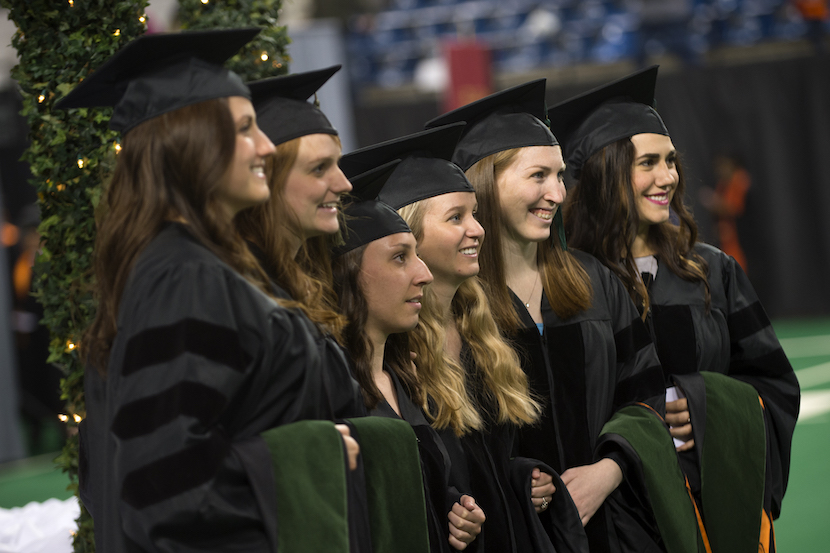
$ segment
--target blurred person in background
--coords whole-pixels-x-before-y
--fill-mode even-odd
[[[751,186],[751,179],[749,173],[736,155],[720,154],[714,158],[714,166],[717,182],[715,189],[704,187],[700,189],[699,197],[701,204],[716,218],[720,249],[735,259],[746,273],[748,269],[746,257],[740,243],[737,224],[737,219],[743,215],[746,205],[747,195]]]

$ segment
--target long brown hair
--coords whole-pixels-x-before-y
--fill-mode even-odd
[[[423,405],[435,428],[451,427],[458,436],[483,427],[482,411],[491,407],[496,411],[487,413],[491,419],[500,423],[511,422],[518,425],[535,423],[541,413],[540,405],[530,396],[528,383],[515,350],[505,341],[493,319],[488,299],[477,277],[470,277],[461,284],[452,299],[451,314],[453,321],[444,321],[444,310],[430,286],[425,287],[418,327],[409,333],[413,350],[418,354],[415,362],[418,368],[418,376],[430,401]],[[447,324],[456,323],[459,334],[469,346],[476,373],[472,375],[448,353],[445,346]],[[430,199],[403,206],[398,212],[410,226],[419,244],[424,236],[424,218]],[[491,405],[479,405],[470,394],[468,380],[470,376],[481,379],[484,393]]]
[[[275,154],[268,158],[266,167],[271,195],[269,201],[240,213],[236,218],[237,227],[245,238],[255,244],[264,254],[263,267],[276,284],[283,288],[312,321],[324,332],[331,334],[341,342],[345,319],[336,309],[337,301],[333,291],[328,236],[319,236],[304,240],[295,258],[291,239],[298,233],[299,223],[285,201],[285,186],[298,154],[302,137],[277,145]],[[332,139],[339,143],[338,137],[332,135]]]
[[[125,134],[113,176],[106,192],[106,198],[99,212],[93,266],[96,279],[95,292],[97,311],[81,342],[81,354],[105,377],[109,355],[116,333],[120,298],[138,256],[169,220],[184,220],[189,232],[219,258],[267,293],[267,277],[229,220],[226,209],[217,199],[217,192],[226,179],[235,152],[236,130],[226,99],[214,99],[181,108],[143,122]]]
[[[353,374],[360,386],[367,409],[374,409],[383,397],[374,380],[371,362],[375,348],[364,331],[369,313],[366,299],[359,282],[359,278],[366,244],[334,259],[332,263],[332,271],[334,278],[334,288],[339,301],[339,309],[348,322],[343,330],[343,344],[351,361]],[[394,370],[406,389],[412,401],[417,404],[423,404],[422,390],[417,377],[411,367],[409,341],[406,333],[390,335],[387,340],[384,352],[384,364]]]
[[[504,230],[497,183],[499,177],[514,161],[521,149],[508,149],[489,156],[481,160],[468,169],[466,174],[475,189],[479,207],[479,221],[485,229],[487,238],[483,243],[479,258],[481,270],[479,276],[487,293],[496,322],[503,331],[513,331],[519,327],[520,321],[512,302],[506,280],[505,264],[502,249],[502,234]],[[555,232],[551,232],[551,236],[537,246],[537,264],[541,273],[544,290],[553,311],[562,319],[566,319],[590,307],[592,299],[592,289],[589,276],[577,259],[567,251],[562,250]]]
[[[640,224],[633,191],[632,172],[635,156],[635,147],[629,138],[624,138],[605,147],[591,156],[582,167],[577,184],[569,193],[564,212],[569,244],[593,255],[619,277],[625,285],[632,299],[645,317],[650,305],[648,295],[631,252]],[[679,156],[676,163],[679,180],[670,205],[678,219],[678,225],[669,221],[649,227],[647,242],[656,250],[658,259],[673,273],[688,281],[704,284],[707,310],[710,302],[710,294],[707,276],[708,268],[706,261],[694,251],[698,230],[693,217],[684,202],[686,184]]]

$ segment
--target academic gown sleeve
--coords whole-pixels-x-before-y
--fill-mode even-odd
[[[321,385],[322,355],[297,314],[282,308],[188,237],[182,228],[175,224],[161,233],[141,257],[122,297],[117,333],[108,368],[107,389],[108,437],[105,482],[110,488],[102,511],[97,506],[96,529],[103,531],[103,551],[116,552],[139,548],[149,551],[209,551],[268,550],[267,519],[274,514],[262,512],[252,486],[263,475],[254,475],[245,467],[251,448],[262,447],[257,434],[278,425],[306,419],[325,418],[327,401]]]
[[[684,281],[672,273],[662,264],[658,266],[657,276],[649,291],[653,309],[653,328],[659,355],[668,378],[687,378],[701,371],[717,372],[751,385],[763,401],[767,446],[765,506],[775,519],[779,514],[788,479],[792,437],[799,411],[800,391],[793,369],[782,349],[769,320],[748,278],[736,261],[716,248],[699,243],[695,249],[708,263],[711,302],[707,311],[703,284]]]

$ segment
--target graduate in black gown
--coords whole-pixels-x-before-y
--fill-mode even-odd
[[[340,69],[340,65],[318,70],[271,78],[249,83],[259,126],[276,146],[276,152],[266,160],[271,195],[268,201],[242,213],[235,219],[235,223],[273,282],[277,296],[294,301],[308,319],[313,332],[325,350],[326,364],[325,376],[335,418],[360,417],[366,414],[358,384],[351,376],[346,358],[337,340],[342,340],[342,331],[346,321],[337,311],[332,288],[327,237],[340,233],[339,208],[341,195],[353,189],[337,164],[341,149],[337,131],[318,107],[307,100]]]
[[[614,420],[630,419],[623,407],[642,403],[643,409],[663,412],[662,378],[656,353],[643,323],[620,281],[593,257],[566,249],[558,209],[565,199],[564,166],[560,145],[545,124],[545,81],[541,79],[500,92],[429,121],[428,128],[465,120],[467,125],[451,159],[465,171],[479,198],[479,218],[488,234],[480,254],[482,280],[498,327],[514,342],[533,394],[543,402],[541,422],[521,428],[517,453],[542,460],[559,472],[577,508],[593,551],[659,551],[663,547],[650,510],[645,503],[639,467],[624,448],[600,436],[605,425]]]
[[[476,195],[460,168],[449,161],[464,124],[458,124],[403,137],[352,152],[343,157],[340,164],[348,175],[397,158],[403,158],[379,192],[378,198],[395,207],[411,226],[418,243],[418,254],[432,270],[435,280],[426,290],[420,324],[410,335],[418,377],[427,396],[427,416],[439,431],[451,459],[451,483],[472,494],[487,516],[481,535],[473,545],[487,552],[555,551],[536,513],[545,511],[554,500],[553,470],[536,460],[512,457],[517,427],[533,423],[539,415],[539,405],[529,396],[526,378],[514,351],[502,338],[492,319],[487,298],[477,280],[479,250],[485,233],[476,219]],[[578,519],[566,492],[556,495],[559,509],[550,516],[574,522]],[[577,522],[576,536],[560,550],[577,550],[582,531]]]
[[[799,410],[799,384],[748,278],[736,261],[716,248],[697,241],[697,227],[684,202],[685,183],[679,157],[660,115],[652,108],[658,68],[652,67],[591,91],[551,108],[549,115],[554,129],[560,128],[565,137],[565,156],[576,179],[565,216],[571,244],[596,256],[625,283],[627,291],[646,317],[663,367],[668,396],[666,419],[677,442],[681,464],[691,483],[714,551],[733,551],[759,543],[763,551],[775,550],[771,521],[779,515],[787,482],[792,436]]]
[[[115,106],[109,126],[122,133],[122,148],[105,200],[107,210],[98,229],[95,250],[98,311],[81,344],[88,367],[85,378],[87,414],[81,429],[80,485],[82,499],[94,516],[97,550],[112,553],[131,551],[276,551],[277,519],[273,511],[274,477],[267,447],[259,434],[277,426],[305,419],[329,419],[332,414],[323,381],[322,353],[301,317],[271,298],[268,278],[233,227],[232,218],[240,211],[269,199],[264,160],[275,148],[258,127],[248,89],[238,76],[220,66],[254,36],[257,28],[141,37],[127,45],[58,104],[59,108]],[[348,446],[349,465],[356,466],[358,446],[342,425],[343,441],[329,422],[337,447]]]
[[[436,432],[428,423],[421,408],[423,391],[412,363],[406,332],[417,326],[424,286],[432,281],[432,275],[415,250],[415,240],[408,226],[393,209],[381,202],[369,200],[350,203],[345,210],[348,222],[345,244],[336,248],[332,267],[341,308],[350,322],[345,331],[346,343],[354,372],[360,382],[366,405],[372,415],[402,419],[409,423],[418,435],[425,494],[427,499],[430,550],[436,553],[465,549],[479,534],[484,515],[473,499],[450,490],[448,454]],[[357,196],[380,187],[398,162],[394,161],[352,179]]]

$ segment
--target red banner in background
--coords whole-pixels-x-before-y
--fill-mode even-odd
[[[490,50],[484,45],[474,41],[457,43],[453,42],[444,43],[444,50],[449,76],[449,82],[444,103],[444,112],[449,111],[484,97],[492,93],[491,64]]]

